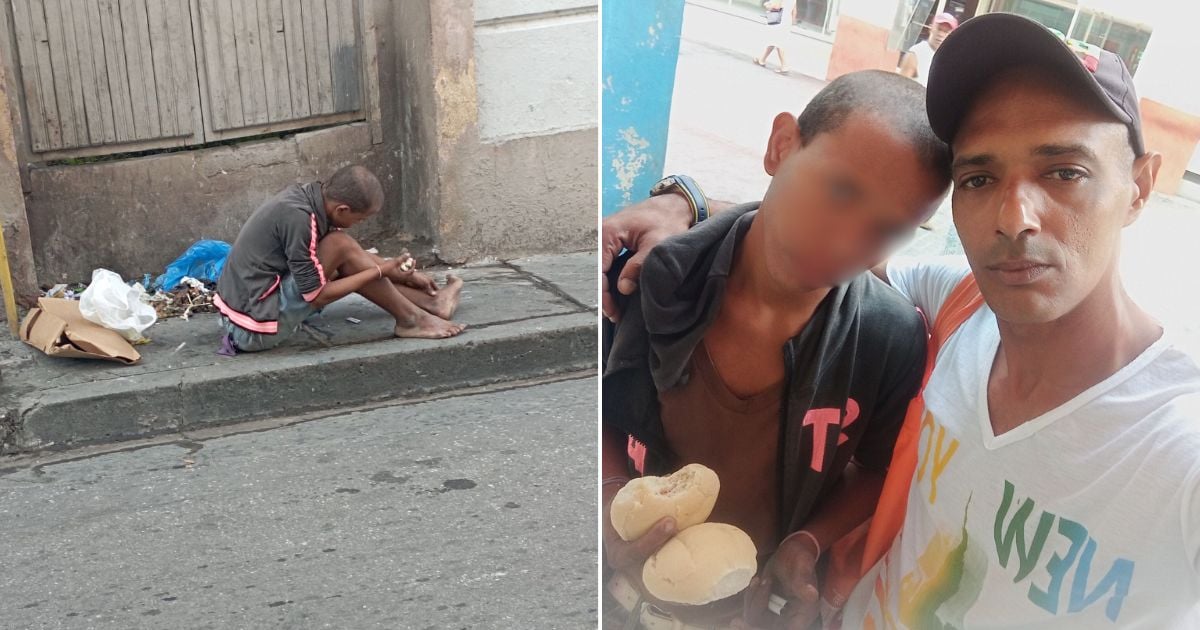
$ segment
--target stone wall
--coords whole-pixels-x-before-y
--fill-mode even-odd
[[[393,2],[367,0],[376,20],[382,136],[373,144],[368,123],[355,123],[230,145],[79,164],[45,165],[29,154],[21,113],[14,108],[13,119],[37,283],[87,281],[93,269],[104,266],[130,278],[157,273],[196,239],[212,238],[233,241],[246,217],[265,199],[289,183],[321,179],[347,163],[363,163],[383,180],[387,201],[383,213],[353,230],[360,241],[392,251],[404,246],[454,262],[515,257],[527,254],[592,249],[596,233],[596,0],[461,1]],[[0,41],[11,63],[11,41]]]

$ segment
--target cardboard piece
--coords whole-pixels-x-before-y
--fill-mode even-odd
[[[43,297],[39,299],[38,306],[29,312],[20,327],[20,339],[49,356],[58,357],[97,359],[113,361],[128,365],[135,364],[140,361],[140,354],[119,333],[84,319],[79,309],[78,302],[72,300]]]

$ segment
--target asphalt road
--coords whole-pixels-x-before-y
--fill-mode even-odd
[[[595,510],[596,380],[590,377],[342,413],[269,429],[141,447],[39,466],[21,465],[0,475],[0,559],[0,626],[7,628],[594,628],[596,624],[596,514]]]

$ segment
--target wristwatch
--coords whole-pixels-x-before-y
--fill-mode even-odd
[[[709,218],[709,212],[707,200],[703,192],[695,181],[691,177],[684,175],[669,175],[658,181],[651,189],[648,195],[652,197],[670,193],[677,193],[684,197],[688,202],[693,214],[693,226]]]

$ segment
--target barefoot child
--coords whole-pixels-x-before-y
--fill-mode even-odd
[[[340,168],[328,181],[288,186],[256,209],[240,232],[218,282],[215,303],[222,315],[223,349],[250,352],[275,348],[294,333],[305,319],[328,304],[357,292],[392,315],[396,321],[394,333],[397,337],[445,338],[459,334],[466,326],[448,321],[456,310],[463,281],[451,275],[440,290],[433,278],[412,270],[413,260],[406,254],[389,260],[367,253],[345,230],[376,214],[383,205],[383,190],[377,178],[361,165]]]

